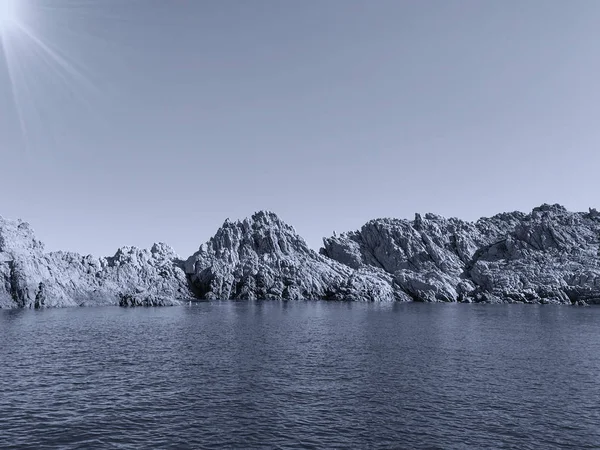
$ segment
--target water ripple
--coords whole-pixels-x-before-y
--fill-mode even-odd
[[[322,448],[410,448],[591,449],[600,447],[600,355],[598,351],[600,308],[571,308],[505,305],[372,305],[318,302],[210,302],[182,308],[136,309],[102,308],[36,311],[0,311],[0,449],[184,448],[207,449],[234,448],[313,449]]]

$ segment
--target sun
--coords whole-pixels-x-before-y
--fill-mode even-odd
[[[0,31],[3,31],[10,27],[16,23],[18,17],[17,0],[0,0]]]

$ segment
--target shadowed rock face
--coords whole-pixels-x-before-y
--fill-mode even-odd
[[[191,296],[182,264],[172,249],[164,244],[156,244],[149,250],[126,247],[119,249],[113,257],[98,259],[69,252],[58,252],[44,253],[43,245],[37,240],[28,224],[20,221],[11,221],[0,218],[0,308],[17,307],[34,308],[88,305],[107,305],[118,304],[123,295],[130,294],[144,295],[148,299],[161,297],[186,298]]]
[[[161,296],[144,292],[132,294],[130,293],[120,295],[119,300],[119,306],[126,307],[135,307],[142,306],[146,307],[163,306],[179,306],[183,304],[183,302],[172,297]]]
[[[414,221],[387,219],[380,219],[368,222],[358,231],[324,239],[322,254],[356,268],[367,266],[379,267],[388,272],[402,289],[417,301],[467,301],[504,302],[509,301],[567,303],[582,301],[594,302],[600,298],[600,260],[599,256],[600,214],[594,210],[584,213],[570,213],[562,206],[545,204],[526,214],[517,212],[501,214],[472,223],[426,214],[424,218],[417,214]]]
[[[282,221],[273,213],[262,211],[243,221],[231,222],[227,220],[214,236],[186,261],[185,268],[198,295],[208,299],[317,299],[382,301],[409,300],[407,296],[395,287],[391,275],[372,267],[366,266],[358,270],[324,257],[311,250],[293,228]]]

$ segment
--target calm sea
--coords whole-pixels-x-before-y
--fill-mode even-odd
[[[95,308],[0,311],[0,448],[62,449],[237,448],[297,449],[304,448],[393,449],[407,448],[472,449],[495,448],[509,449],[600,448],[600,308],[514,305],[406,304],[385,305],[350,303],[264,301],[260,302],[208,302],[182,307],[145,309]]]

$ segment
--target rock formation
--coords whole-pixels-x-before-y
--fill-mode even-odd
[[[600,214],[594,210],[584,213],[569,213],[563,206],[543,204],[528,214],[518,212],[501,214],[472,223],[428,214],[424,218],[417,214],[414,220],[381,219],[370,221],[358,231],[324,239],[322,254],[355,268],[370,266],[381,268],[391,275],[396,283],[416,301],[514,302],[539,303],[574,303],[582,301],[593,302],[600,298],[600,260],[599,256]]]
[[[242,221],[231,222],[227,220],[214,236],[186,261],[185,267],[198,297],[210,299],[311,299],[389,301],[410,299],[394,284],[391,276],[384,271],[367,265],[360,268],[353,268],[323,256],[311,250],[293,228],[282,221],[272,212],[261,211]]]
[[[544,204],[528,214],[519,212],[505,213],[471,222],[429,214],[415,216],[414,220],[380,219],[370,221],[359,230],[326,238],[320,253],[313,252],[296,232],[273,213],[262,211],[243,221],[226,221],[213,237],[184,262],[166,244],[155,244],[149,251],[125,246],[113,256],[99,259],[68,252],[46,252],[26,222],[0,219],[0,308],[94,305],[149,306],[172,305],[194,297],[204,299],[317,299],[366,301],[485,302],[561,303],[568,304],[600,303],[600,214],[596,210],[574,213],[559,205]]]
[[[69,252],[44,252],[43,244],[36,239],[31,228],[26,222],[0,219],[0,308],[19,307],[31,308],[88,305],[117,305],[124,295],[133,294],[149,297],[191,298],[186,276],[182,268],[183,264],[171,248],[164,244],[155,244],[149,251],[130,247],[120,248],[113,257],[98,259]]]

